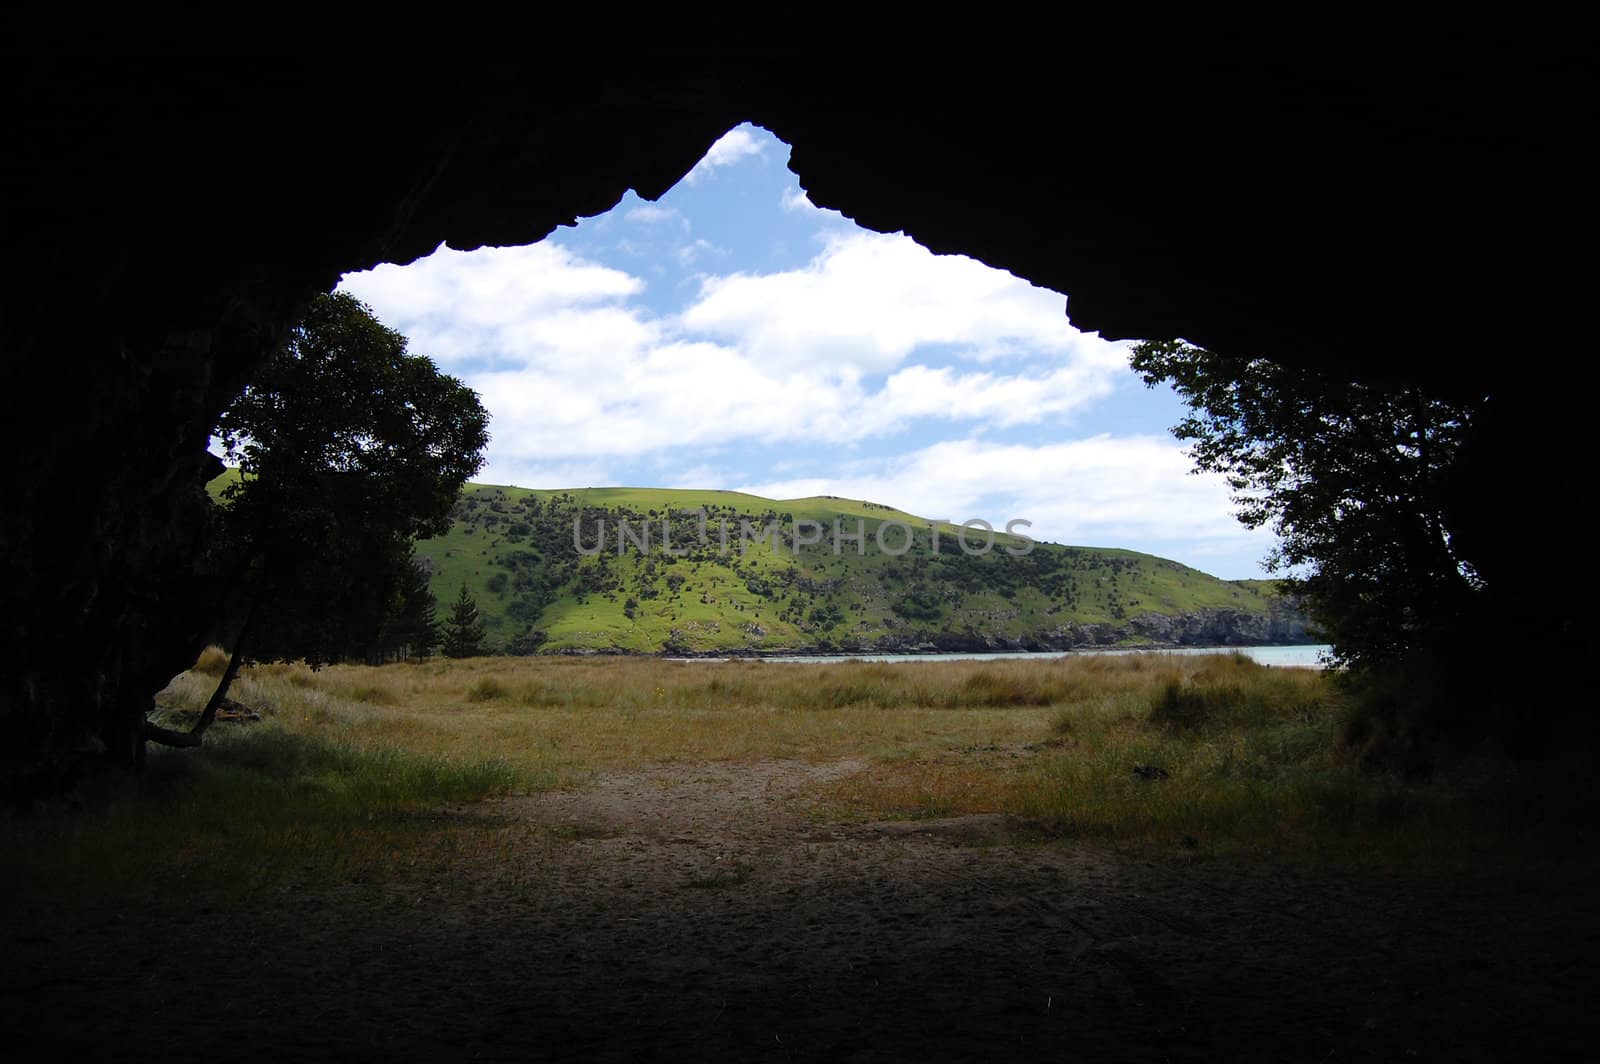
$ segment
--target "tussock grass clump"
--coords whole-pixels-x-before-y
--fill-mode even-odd
[[[1396,671],[1365,676],[1350,702],[1341,731],[1341,743],[1363,764],[1374,769],[1391,769],[1415,778],[1425,778],[1435,767],[1434,748],[1438,735],[1430,734],[1427,704],[1434,694],[1433,685]]]
[[[836,681],[819,685],[813,696],[796,699],[796,705],[834,708],[856,706],[886,706],[895,703],[895,692],[885,684],[867,679],[856,681]]]
[[[1200,732],[1219,727],[1238,728],[1263,727],[1320,713],[1331,705],[1332,693],[1321,676],[1308,685],[1305,672],[1297,670],[1274,670],[1255,664],[1241,654],[1211,660],[1190,674],[1167,678],[1151,700],[1149,723],[1174,731]]]
[[[1039,706],[1051,704],[1056,698],[1052,685],[1042,684],[1033,679],[1014,675],[1004,676],[988,671],[979,671],[962,680],[954,695],[954,704],[998,707],[1005,706]]]
[[[214,644],[206,647],[202,652],[190,671],[220,678],[226,670],[230,660],[230,654],[223,648]]]
[[[1338,746],[1343,699],[1329,677],[1316,671],[1264,668],[1239,655],[1173,656],[1150,654],[1035,662],[961,665],[933,686],[934,702],[974,720],[1014,716],[1035,721],[1035,739],[1018,751],[996,744],[929,750],[885,763],[837,786],[838,808],[860,815],[949,816],[1001,812],[1029,821],[1048,834],[1184,845],[1297,849],[1373,845],[1407,852],[1436,819],[1442,797],[1363,772]]]
[[[280,681],[301,688],[312,688],[318,686],[317,673],[301,662],[291,663],[275,662],[251,666],[242,672],[242,676],[250,677],[259,682],[270,681],[276,682]]]
[[[402,701],[400,694],[392,685],[383,682],[369,681],[354,684],[334,692],[355,701],[378,705],[394,706]]]
[[[768,675],[762,676],[751,687],[752,696],[769,704],[797,709],[834,709],[854,707],[885,707],[908,701],[901,679],[892,668],[881,664],[860,662],[846,662],[836,665],[810,666],[773,663],[768,666]],[[800,676],[783,674],[801,672]],[[725,688],[724,695],[732,688]]]
[[[754,695],[753,689],[736,677],[731,676],[713,676],[703,689],[703,701],[707,704],[734,705],[749,701]]]
[[[480,678],[468,687],[465,696],[468,702],[483,702],[509,699],[511,691],[496,677],[491,675]]]
[[[518,696],[518,700],[521,704],[532,707],[550,707],[564,704],[564,700],[559,692],[553,689],[546,683],[536,681],[523,687]]]
[[[1245,703],[1247,696],[1243,688],[1236,684],[1200,685],[1171,679],[1160,689],[1150,713],[1150,723],[1169,729],[1199,732],[1232,715]]]

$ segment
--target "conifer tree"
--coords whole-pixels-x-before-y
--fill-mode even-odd
[[[398,601],[385,619],[379,637],[380,659],[392,656],[398,660],[428,657],[441,640],[441,626],[436,617],[437,603],[431,592],[429,573],[413,555],[408,564],[405,578],[399,590]]]
[[[485,629],[476,603],[463,582],[460,593],[444,626],[442,649],[445,655],[454,658],[479,656],[485,653],[483,645]]]

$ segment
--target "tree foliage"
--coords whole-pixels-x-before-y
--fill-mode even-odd
[[[456,658],[480,656],[484,653],[485,628],[482,622],[478,606],[463,583],[458,597],[444,626],[441,649],[446,656]]]
[[[1356,667],[1382,667],[1450,638],[1482,581],[1453,548],[1447,517],[1452,464],[1480,404],[1442,398],[1413,387],[1377,387],[1338,379],[1330,374],[1254,359],[1219,355],[1179,341],[1148,341],[1134,347],[1131,364],[1149,385],[1170,382],[1191,411],[1172,431],[1189,442],[1198,471],[1224,473],[1233,490],[1240,520],[1249,527],[1271,526],[1281,541],[1267,563],[1303,602],[1341,660]]]
[[[424,651],[433,643],[432,599],[410,553],[413,540],[444,533],[459,489],[481,466],[488,419],[476,393],[423,357],[407,353],[406,338],[377,321],[366,306],[347,294],[333,293],[316,298],[281,349],[222,416],[214,433],[240,472],[218,511],[218,569],[228,575],[250,618],[245,653],[255,660],[304,658],[313,664],[349,656],[372,656],[388,645]]]
[[[432,593],[429,571],[413,556],[408,561],[398,593],[398,601],[385,619],[379,631],[375,653],[368,655],[375,662],[392,659],[427,658],[440,643],[442,630],[437,618],[437,601]]]

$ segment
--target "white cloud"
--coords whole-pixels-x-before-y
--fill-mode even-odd
[[[781,209],[792,212],[821,210],[814,205],[805,191],[797,187],[793,187],[784,191],[780,200]]]
[[[901,363],[921,344],[952,344],[964,357],[985,360],[1012,355],[1081,357],[1121,369],[1126,357],[1110,345],[1072,329],[1065,316],[1064,297],[962,256],[936,256],[905,236],[858,232],[831,238],[817,257],[801,269],[766,275],[737,274],[705,280],[699,300],[682,313],[683,326],[722,339],[733,339],[760,361],[776,364],[804,362],[853,367],[864,373],[886,372]]]
[[[405,269],[389,266],[347,277],[342,286],[371,303],[379,317],[409,336],[413,349],[458,370],[483,396],[493,418],[490,461],[590,461],[671,453],[679,448],[824,439],[842,445],[894,434],[920,418],[996,427],[1035,423],[1072,412],[1106,394],[1126,365],[1122,348],[1073,331],[1061,313],[1061,298],[966,259],[935,257],[903,237],[863,235],[832,241],[805,269],[781,274],[710,279],[697,303],[680,318],[655,317],[636,301],[645,284],[623,271],[590,263],[555,243],[463,253],[445,248]],[[969,355],[1009,343],[1035,343],[1042,358],[1019,372],[961,371],[911,363],[874,382],[872,369],[905,361],[921,342],[960,343]],[[868,351],[868,357],[827,359],[830,340],[834,350]]]
[[[884,503],[926,517],[960,521],[977,516],[999,527],[1012,518],[1030,519],[1032,538],[1089,545],[1122,545],[1134,539],[1178,539],[1211,544],[1213,553],[1257,548],[1263,554],[1271,543],[1270,534],[1244,529],[1234,517],[1226,482],[1219,477],[1195,475],[1182,447],[1165,437],[1098,435],[1087,439],[1034,445],[994,443],[974,438],[944,441],[888,462],[863,463],[839,476],[747,483],[737,489],[780,499],[829,494]]]
[[[708,463],[699,463],[694,465],[664,471],[663,486],[674,488],[700,489],[729,482],[737,477],[726,468]]]
[[[687,268],[693,265],[705,253],[725,254],[724,251],[703,238],[699,238],[688,244],[683,245],[675,250],[674,256],[680,265]]]
[[[624,217],[629,221],[650,225],[669,223],[676,224],[687,232],[691,227],[689,220],[679,210],[647,202],[628,210]]]
[[[1114,375],[1104,367],[1079,361],[1039,374],[997,375],[989,372],[960,374],[946,367],[932,368],[921,364],[906,366],[890,376],[872,408],[888,424],[900,425],[914,418],[925,417],[978,421],[1000,427],[1034,423],[1073,412],[1111,393]]]
[[[467,382],[485,396],[494,416],[495,452],[566,459],[641,458],[656,454],[697,450],[743,442],[765,444],[808,437],[846,439],[862,430],[850,415],[862,409],[865,397],[850,381],[811,372],[772,376],[733,349],[702,341],[681,341],[606,351],[605,356],[562,364],[546,361],[513,370],[497,370],[469,376]]]
[[[739,126],[727,132],[710,147],[706,154],[686,176],[684,180],[693,185],[716,169],[732,165],[747,157],[757,157],[764,154],[768,141],[757,137],[746,126]]]
[[[614,468],[604,462],[566,461],[552,462],[526,458],[492,457],[474,480],[479,483],[527,487],[572,488],[613,486],[618,482]]]
[[[433,358],[445,366],[475,358],[530,357],[529,347],[563,350],[572,339],[612,333],[622,325],[616,303],[641,293],[645,283],[623,271],[583,261],[559,245],[545,242],[536,245],[461,252],[443,246],[427,257],[403,267],[388,264],[343,277],[339,287],[369,304],[380,320],[408,336],[413,351]]]

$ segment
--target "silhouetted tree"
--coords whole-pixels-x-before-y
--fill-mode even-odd
[[[459,595],[445,624],[442,641],[442,650],[445,655],[454,658],[481,656],[484,652],[485,629],[480,616],[479,608],[463,582]]]
[[[390,614],[410,601],[405,591],[417,579],[410,554],[414,539],[443,534],[461,487],[481,466],[488,419],[476,393],[423,357],[407,353],[405,337],[378,322],[366,306],[347,294],[333,293],[315,299],[280,350],[222,416],[214,433],[239,471],[215,512],[214,549],[205,562],[217,576],[231,660],[215,694],[192,731],[180,734],[148,725],[146,737],[174,745],[197,746],[243,660],[306,660],[313,665],[373,648]]]
[[[1383,668],[1451,641],[1482,582],[1455,550],[1447,518],[1451,465],[1480,405],[1431,396],[1414,387],[1386,388],[1343,380],[1329,373],[1254,359],[1220,355],[1177,341],[1148,341],[1134,347],[1131,364],[1149,385],[1171,382],[1191,410],[1173,434],[1194,444],[1190,452],[1199,470],[1224,473],[1234,491],[1239,518],[1247,527],[1271,526],[1281,543],[1268,559],[1269,568],[1285,575],[1286,590],[1298,595],[1343,662],[1364,670]]]
[[[378,641],[378,653],[380,657],[392,656],[400,660],[428,657],[441,640],[442,632],[437,617],[437,601],[432,593],[429,573],[413,556],[408,562],[407,570],[399,591],[399,600],[385,619]]]

